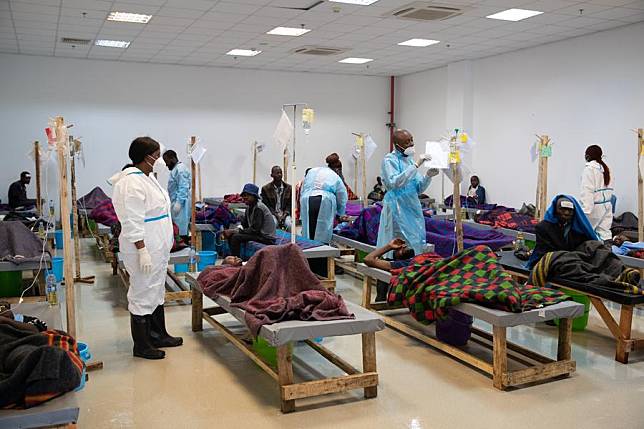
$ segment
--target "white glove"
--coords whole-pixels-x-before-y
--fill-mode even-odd
[[[151,256],[145,247],[142,248],[138,249],[139,260],[140,270],[143,274],[150,274],[152,269],[152,261]]]
[[[433,168],[429,169],[428,170],[426,173],[426,176],[431,178],[432,177],[437,176],[439,173],[440,172],[439,169]]]
[[[182,207],[181,203],[177,201],[172,205],[172,209],[173,213],[178,213],[180,212]]]
[[[417,168],[419,168],[427,161],[431,161],[432,158],[431,155],[427,154],[422,154],[421,153],[420,158],[417,164]]]

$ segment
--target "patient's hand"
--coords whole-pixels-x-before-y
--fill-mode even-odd
[[[241,266],[242,264],[242,259],[238,257],[234,256],[228,256],[224,258],[223,263],[223,264],[233,266]]]

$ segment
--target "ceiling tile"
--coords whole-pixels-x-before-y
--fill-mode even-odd
[[[617,7],[615,8],[607,9],[599,12],[595,12],[588,15],[587,16],[594,18],[608,19],[613,20],[618,20],[628,22],[635,22],[644,21],[644,9],[630,9]]]
[[[145,4],[145,2],[139,0],[135,3],[125,2],[119,2],[121,1],[114,2],[110,10],[110,11],[114,11],[132,13],[151,15],[155,15],[160,8],[158,4]]]
[[[158,16],[174,17],[183,18],[188,18],[195,19],[200,17],[204,15],[205,11],[191,9],[179,8],[162,7],[156,14]]]
[[[217,0],[169,0],[163,5],[166,7],[178,8],[198,10],[202,11],[206,11],[212,8],[217,2]]]
[[[63,9],[71,8],[74,9],[79,9],[87,11],[110,11],[112,6],[113,2],[109,1],[99,0],[62,0],[62,5]]]

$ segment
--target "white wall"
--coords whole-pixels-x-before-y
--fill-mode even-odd
[[[473,166],[493,202],[517,207],[524,201],[535,201],[536,165],[530,161],[529,148],[536,139],[535,134],[548,134],[554,142],[554,153],[549,165],[549,194],[564,193],[578,194],[585,147],[597,143],[604,149],[607,163],[614,173],[619,212],[636,210],[636,135],[630,130],[644,126],[644,56],[638,54],[644,45],[644,22],[617,29],[483,59],[472,62],[472,98],[473,126],[470,131],[479,144],[474,154]],[[444,96],[437,87],[446,86],[451,76],[446,67],[401,78],[400,118],[408,121],[423,132],[431,131],[439,134],[447,127],[443,114],[448,108],[437,105],[437,100],[430,98],[428,88],[435,88],[432,92]]]
[[[207,68],[11,55],[0,55],[0,126],[2,130],[0,172],[0,199],[6,200],[6,186],[17,178],[21,170],[34,171],[33,162],[26,157],[34,140],[45,141],[44,131],[49,117],[61,115],[74,126],[69,133],[82,137],[86,151],[86,166],[78,168],[79,197],[98,184],[107,192],[112,193],[104,181],[129,161],[127,155],[129,144],[134,137],[147,134],[180,153],[185,153],[185,146],[191,135],[197,135],[207,146],[202,176],[204,196],[239,192],[243,184],[252,180],[252,161],[251,142],[256,139],[267,143],[267,150],[259,155],[258,178],[259,186],[269,181],[270,166],[283,163],[280,151],[272,144],[272,135],[280,116],[281,104],[292,102],[306,102],[315,109],[316,120],[307,143],[298,132],[298,176],[302,177],[305,167],[324,165],[324,158],[331,152],[338,152],[343,160],[346,179],[353,184],[353,162],[350,156],[354,142],[351,132],[369,132],[380,146],[369,165],[369,171],[375,173],[384,154],[388,149],[387,121],[388,101],[388,80],[384,78]],[[57,169],[50,168],[50,189],[56,189],[54,178]],[[36,195],[33,186],[29,195]]]

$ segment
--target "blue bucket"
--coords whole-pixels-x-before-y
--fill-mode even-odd
[[[217,252],[209,250],[205,250],[203,251],[197,252],[199,259],[197,266],[198,271],[203,271],[206,267],[210,266],[215,265],[217,258]]]
[[[63,271],[64,263],[64,258],[59,256],[53,256],[51,260],[51,271],[47,270],[48,275],[50,273],[54,274],[55,278],[56,278],[56,282],[63,282],[64,270]]]
[[[189,266],[189,264],[174,264],[174,269],[175,273],[183,273],[188,272]]]
[[[216,250],[216,246],[215,233],[208,231],[204,231],[202,234],[202,250],[206,250],[211,251]]]
[[[55,244],[56,249],[62,249],[64,248],[63,231],[61,230],[57,230],[54,232]]]
[[[79,354],[84,363],[88,362],[91,358],[91,354],[89,348],[87,344],[78,341],[77,345]],[[86,367],[84,367],[81,376],[81,380],[79,386],[74,391],[79,391],[83,389],[85,385],[86,381]]]

